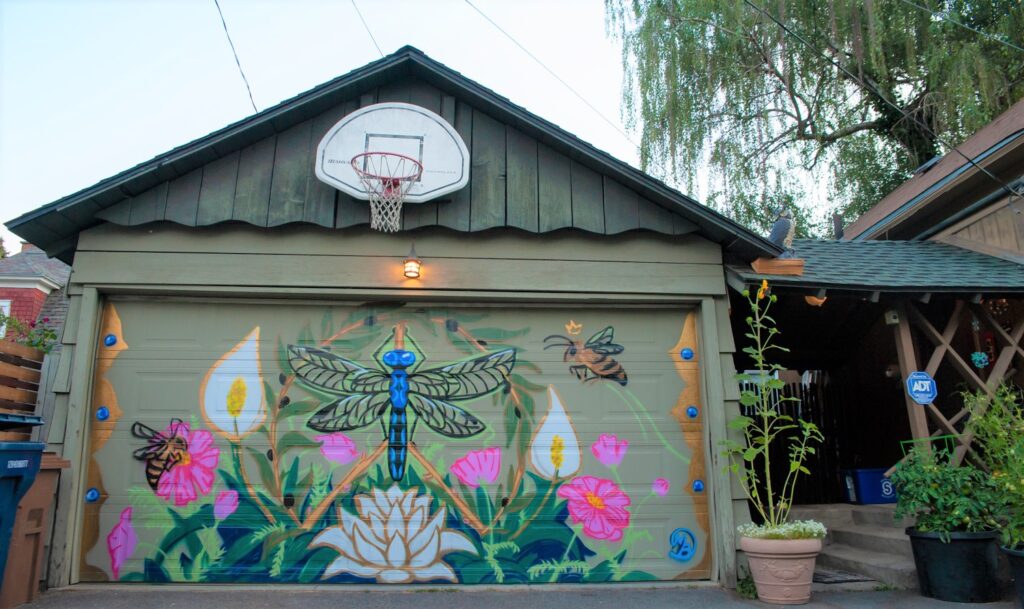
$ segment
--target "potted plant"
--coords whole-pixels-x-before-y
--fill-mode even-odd
[[[813,521],[788,521],[796,484],[801,475],[811,473],[804,463],[824,437],[813,423],[795,419],[779,412],[779,403],[796,399],[780,395],[784,385],[776,376],[781,367],[768,362],[770,351],[787,351],[774,342],[780,332],[767,312],[778,297],[770,294],[766,280],[754,295],[743,292],[750,305],[750,314],[746,319],[749,330],[745,335],[753,344],[742,350],[753,359],[755,374],[737,375],[745,388],[741,393],[742,414],[730,421],[729,428],[742,432],[745,441],[725,440],[722,453],[728,458],[728,468],[737,478],[761,522],[739,525],[740,545],[748,559],[759,599],[773,604],[803,604],[809,600],[816,557],[827,532],[823,524]],[[773,473],[772,454],[782,444],[788,459],[788,466]]]
[[[951,461],[952,451],[936,449],[929,444],[920,444],[913,447],[891,476],[898,495],[895,518],[913,517],[916,525],[905,530],[911,541],[921,594],[948,602],[990,602],[998,600],[1002,593],[996,577],[998,552],[996,545],[1000,499],[992,478],[988,473],[971,465],[956,465]]]
[[[998,518],[1003,552],[1007,555],[1014,579],[1019,600],[1024,606],[1024,409],[1021,405],[1024,400],[1020,390],[1003,385],[991,397],[985,393],[965,394],[965,405],[971,415],[967,427],[974,437],[974,443],[986,465],[1001,501],[1002,509]]]

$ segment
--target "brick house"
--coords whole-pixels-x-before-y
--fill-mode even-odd
[[[63,324],[67,308],[67,300],[64,291],[71,270],[69,266],[55,258],[50,258],[40,249],[26,242],[19,253],[0,259],[0,309],[6,314],[26,324],[45,317],[49,319],[49,324],[59,331]],[[6,336],[6,327],[0,327],[0,337]]]

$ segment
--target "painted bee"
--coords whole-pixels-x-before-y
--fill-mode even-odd
[[[610,325],[588,339],[585,343],[563,335],[550,335],[544,339],[546,349],[554,347],[565,347],[563,361],[577,363],[569,368],[577,379],[584,382],[602,379],[612,380],[623,386],[627,385],[627,375],[622,365],[611,356],[624,352],[624,347],[612,342],[614,330]]]
[[[134,422],[131,428],[131,432],[134,437],[148,441],[147,445],[134,451],[133,458],[146,462],[146,476],[147,482],[152,489],[156,491],[161,476],[179,463],[188,458],[188,444],[186,439],[177,433],[178,427],[183,422],[179,419],[172,419],[170,428],[172,432],[159,432],[142,423]]]

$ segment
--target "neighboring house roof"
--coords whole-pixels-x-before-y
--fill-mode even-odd
[[[781,254],[781,248],[658,180],[600,150],[455,71],[431,59],[415,48],[405,47],[394,53],[261,112],[102,181],[93,186],[27,213],[6,223],[13,232],[65,260],[72,260],[79,232],[101,222],[105,210],[232,153],[319,115],[373,87],[408,77],[420,79],[544,144],[584,166],[619,183],[669,213],[707,238],[723,245],[726,251],[744,260]],[[151,201],[147,203],[147,214],[156,205]],[[630,213],[636,216],[636,204]]]
[[[916,239],[929,237],[929,230],[968,208],[978,200],[1004,190],[999,182],[1012,183],[1024,174],[1024,100],[1021,100],[928,168],[927,165],[885,197],[844,230],[844,238],[850,240],[885,239]],[[996,176],[998,180],[980,170],[977,165]]]
[[[939,242],[929,241],[844,241],[800,239],[794,241],[795,256],[804,260],[804,270],[801,276],[768,275],[755,272],[748,267],[729,266],[730,283],[735,287],[759,283],[763,279],[776,286],[844,292],[949,293],[1024,293],[1024,266],[998,258]]]
[[[50,258],[41,250],[33,247],[26,250],[0,259],[0,282],[4,279],[25,279],[42,278],[60,288],[66,283],[71,271],[70,266],[55,258]]]

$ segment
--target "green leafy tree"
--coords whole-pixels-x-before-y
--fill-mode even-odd
[[[641,132],[641,163],[646,168],[665,164],[665,171],[692,191],[701,183],[707,184],[709,203],[751,227],[763,229],[774,219],[773,208],[792,199],[800,234],[810,230],[808,210],[818,204],[804,193],[808,175],[827,180],[831,211],[842,211],[848,222],[866,210],[928,160],[944,152],[942,141],[958,143],[1024,96],[1024,53],[1010,45],[1024,47],[1024,4],[1016,0],[753,0],[753,7],[741,0],[605,0],[609,33],[622,41],[624,68],[624,113],[628,126]],[[766,15],[762,9],[809,43],[805,44]]]

